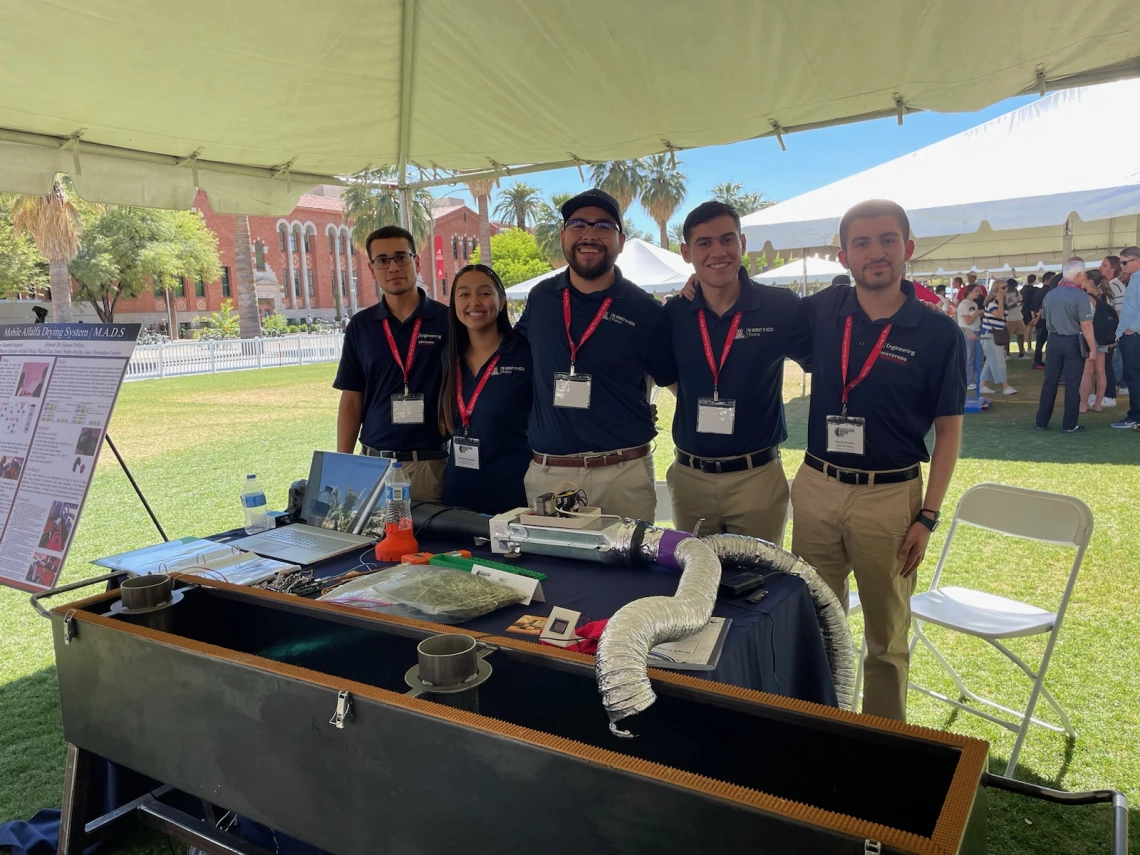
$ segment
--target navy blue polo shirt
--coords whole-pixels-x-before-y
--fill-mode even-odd
[[[647,398],[645,374],[656,375],[649,364],[657,351],[651,345],[664,308],[653,297],[625,279],[616,266],[614,283],[600,293],[584,294],[571,286],[568,269],[539,283],[531,290],[525,311],[515,327],[530,343],[533,360],[534,397],[529,430],[530,445],[539,453],[558,455],[578,454],[634,447],[649,443],[656,435]],[[570,371],[570,351],[563,316],[563,292],[571,294],[571,335],[578,344],[607,296],[614,299],[603,321],[577,353],[575,372],[592,376],[590,409],[557,408],[553,406],[554,374]]]
[[[441,362],[448,331],[447,307],[431,300],[421,289],[419,306],[403,323],[390,315],[384,300],[356,314],[351,320],[345,333],[342,355],[333,387],[343,391],[363,392],[361,443],[377,450],[408,451],[438,448],[443,440],[438,428],[436,415],[442,375]],[[416,319],[422,320],[408,385],[410,394],[423,394],[425,422],[420,425],[396,425],[392,423],[391,395],[403,394],[404,382],[403,372],[393,357],[383,324],[387,319],[401,359],[405,361]]]
[[[468,435],[479,439],[479,470],[456,467],[454,454],[449,455],[443,485],[443,503],[492,515],[527,505],[523,479],[532,457],[527,435],[532,399],[532,359],[528,343],[523,337],[515,335],[506,337],[496,352],[500,359],[478,398],[468,426]],[[462,360],[462,391],[468,407],[484,368],[478,376],[473,375],[466,361]],[[464,433],[456,402],[452,399],[451,406],[457,437],[462,437]]]
[[[915,297],[912,284],[904,280],[901,286],[908,299],[892,318],[872,322],[859,306],[854,285],[835,285],[802,300],[813,343],[813,371],[809,413],[807,450],[814,456],[837,466],[876,471],[905,468],[930,459],[925,440],[935,418],[963,414],[966,394],[964,340],[953,318],[927,308]],[[849,393],[848,416],[865,418],[865,455],[827,452],[826,417],[841,414],[842,378],[841,353],[845,322],[850,315],[853,319],[848,381],[857,377],[886,323],[893,325],[883,349],[867,377]]]
[[[663,385],[678,384],[678,399],[673,424],[673,436],[676,448],[700,457],[729,457],[753,453],[781,443],[787,436],[782,396],[784,357],[805,361],[810,349],[810,338],[799,318],[800,297],[789,289],[754,284],[742,266],[739,273],[741,290],[735,305],[720,317],[707,307],[699,286],[693,300],[675,299],[666,304],[659,345],[666,349],[658,381]],[[733,435],[697,433],[698,399],[712,397],[714,384],[700,332],[699,315],[704,310],[714,362],[719,365],[721,353],[735,313],[743,312],[729,355],[720,373],[718,388],[719,398],[736,401]]]

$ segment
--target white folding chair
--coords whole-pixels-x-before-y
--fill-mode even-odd
[[[1076,735],[1068,716],[1044,684],[1046,673],[1093,527],[1093,515],[1085,503],[1070,496],[994,484],[982,484],[969,489],[960,499],[928,591],[914,595],[910,601],[915,633],[910,646],[912,657],[917,643],[922,642],[952,678],[959,692],[959,700],[911,683],[910,688],[1005,727],[1017,735],[1005,774],[1012,777],[1030,722],[1075,739]],[[960,524],[1044,543],[1072,547],[1077,550],[1056,613],[1015,600],[965,587],[939,587],[950,547]],[[1025,711],[1014,710],[969,691],[958,673],[922,631],[924,621],[983,639],[1011,660],[1034,683]],[[1037,673],[999,640],[1047,633],[1048,639]],[[1062,721],[1062,728],[1033,717],[1033,712],[1042,695]],[[1014,722],[961,702],[967,699],[1014,717]]]
[[[853,695],[853,712],[859,707],[863,686],[863,671],[867,650],[866,637],[864,632],[860,646],[856,654],[857,658]],[[861,611],[862,607],[859,592],[855,590],[848,593],[848,616],[853,615]]]

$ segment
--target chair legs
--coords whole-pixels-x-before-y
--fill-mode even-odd
[[[857,658],[857,662],[853,694],[853,712],[861,708],[861,700],[863,688],[864,665],[867,653],[867,645],[864,633],[862,643],[856,654]]]
[[[1069,718],[1054,697],[1043,684],[1052,651],[1051,643],[1042,661],[1039,671],[1035,672],[1013,652],[996,640],[985,639],[1019,668],[1034,683],[1025,711],[1014,710],[973,692],[965,684],[961,677],[922,630],[922,621],[916,620],[910,648],[912,656],[919,641],[932,653],[936,660],[952,679],[960,695],[956,701],[940,693],[909,682],[909,688],[997,724],[1017,734],[1005,774],[1012,776],[1030,724],[1035,724],[1057,733],[1063,733],[1072,738],[1078,736]],[[1042,694],[1062,721],[1062,727],[1040,720],[1032,715]],[[1014,721],[994,715],[963,703],[967,699],[994,709],[1013,717]]]

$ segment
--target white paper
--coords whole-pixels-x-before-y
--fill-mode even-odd
[[[33,324],[0,326],[0,562],[0,583],[28,591],[42,591],[54,588],[71,543],[103,442],[104,434],[139,332],[138,324]]]
[[[864,454],[865,428],[864,418],[847,418],[839,416],[831,416],[826,419],[827,437],[827,448],[828,452],[855,454],[860,455]]]
[[[486,578],[491,581],[505,585],[520,593],[526,598],[521,601],[521,605],[530,605],[532,601],[545,602],[544,596],[539,579],[528,577],[506,572],[481,565],[475,564],[472,568],[472,574]]]

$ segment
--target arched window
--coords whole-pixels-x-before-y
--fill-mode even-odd
[[[286,251],[286,238],[287,228],[285,225],[281,225],[278,231],[280,242],[280,249],[282,252]]]
[[[295,252],[298,251],[298,228],[296,227],[290,230],[290,250]]]
[[[257,271],[263,272],[266,270],[265,253],[265,244],[259,239],[254,243],[255,261],[255,267]],[[284,237],[282,234],[282,243],[284,243]]]

